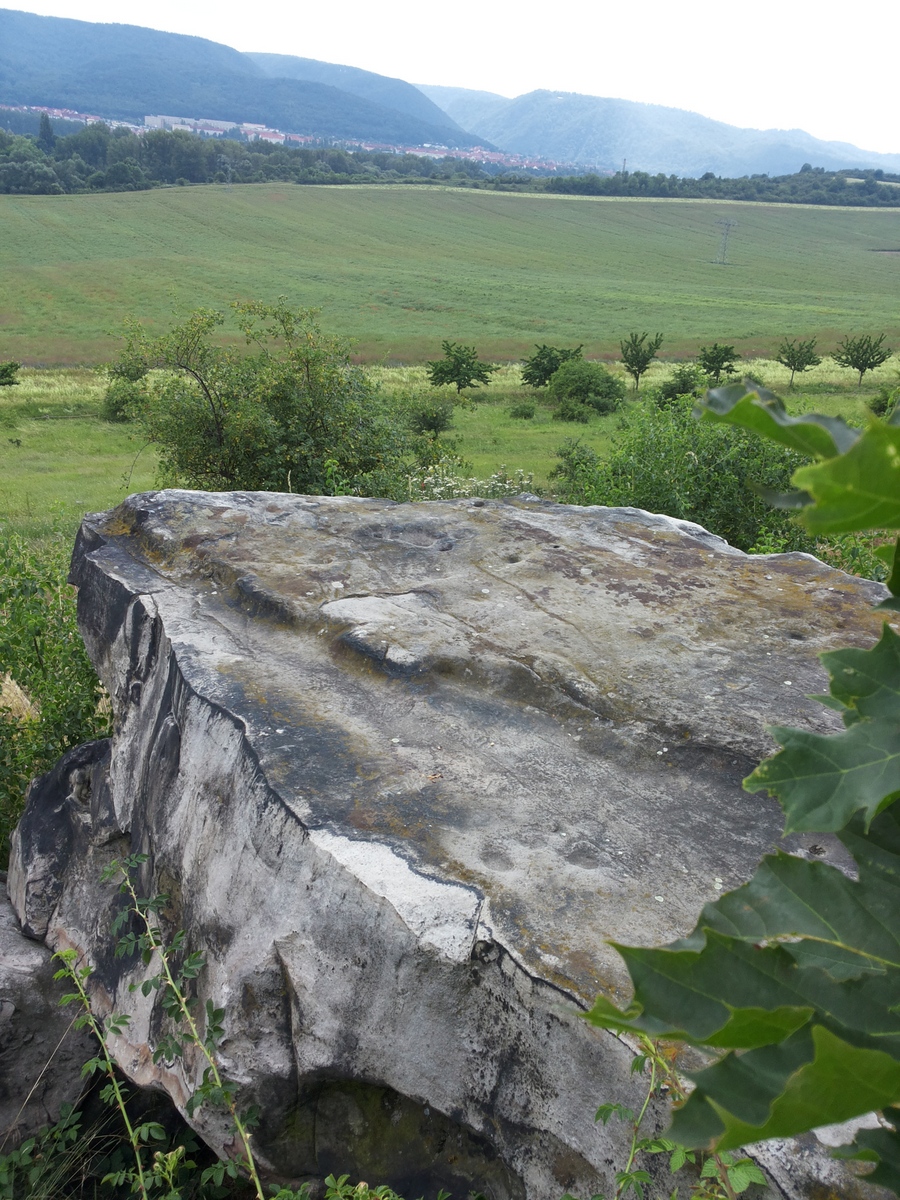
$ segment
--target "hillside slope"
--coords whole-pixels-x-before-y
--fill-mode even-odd
[[[784,174],[797,172],[805,162],[828,169],[855,167],[881,168],[893,172],[900,170],[900,156],[865,151],[848,144],[818,140],[801,130],[746,130],[676,108],[570,93],[539,90],[508,100],[490,93],[420,85],[420,90],[457,121],[510,152],[535,155],[558,161],[586,164],[602,169],[620,169],[625,159],[629,169],[697,177],[708,171],[732,177],[748,174]]]
[[[223,45],[203,39],[126,25],[91,23],[0,9],[0,103],[70,107],[106,116],[138,121],[150,112],[262,123],[289,131],[329,137],[366,139],[403,144],[440,143],[456,147],[478,142],[448,121],[436,124],[321,82],[268,77],[251,58]]]
[[[254,63],[267,77],[301,80],[326,84],[380,105],[388,107],[435,126],[450,126],[459,135],[465,135],[465,127],[459,125],[445,110],[410,83],[363,69],[284,54],[251,52],[242,55]]]

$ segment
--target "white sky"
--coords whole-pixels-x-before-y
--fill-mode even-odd
[[[458,0],[440,5],[421,0],[341,0],[297,6],[276,0],[224,6],[220,0],[163,0],[133,9],[113,0],[32,0],[26,11],[93,21],[117,21],[210,38],[242,50],[287,53],[360,67],[415,82],[467,87],[514,96],[540,87],[657,103],[688,109],[737,125],[756,128],[801,128],[817,137],[850,142],[865,149],[900,153],[900,89],[897,82],[897,58],[900,45],[900,4],[895,0],[858,0],[841,6],[824,0],[756,0],[748,5],[721,0],[645,0],[638,4],[607,0],[560,0],[539,6],[528,0]]]

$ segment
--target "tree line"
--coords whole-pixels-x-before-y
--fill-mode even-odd
[[[437,183],[489,190],[554,193],[568,195],[702,198],[873,207],[900,207],[900,178],[877,170],[827,172],[805,164],[797,174],[781,176],[754,175],[736,179],[720,178],[708,172],[699,179],[624,170],[608,176],[591,172],[565,176],[550,170],[511,171],[500,165],[450,157],[442,159],[385,151],[348,150],[336,145],[286,146],[232,136],[207,139],[184,131],[152,130],[138,136],[123,126],[113,129],[99,122],[59,136],[56,124],[43,113],[37,134],[14,133],[0,127],[0,194],[66,194],[103,191],[129,191],[171,185],[287,182],[301,184]]]

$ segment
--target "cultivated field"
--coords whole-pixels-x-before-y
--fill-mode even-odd
[[[768,354],[782,336],[817,336],[826,350],[847,332],[886,332],[895,346],[900,340],[900,253],[900,224],[899,211],[532,196],[456,189],[247,185],[236,187],[174,188],[143,193],[50,197],[0,196],[0,356],[32,363],[97,363],[115,354],[114,331],[128,312],[160,328],[178,311],[199,305],[222,306],[235,297],[271,299],[283,293],[295,303],[322,307],[324,327],[354,338],[362,361],[414,362],[437,356],[443,338],[475,343],[485,357],[518,360],[535,342],[584,343],[589,355],[611,354],[631,328],[665,332],[664,355],[685,356],[712,339],[733,342],[748,355]],[[715,263],[721,235],[715,221],[727,216],[739,222],[730,237],[728,266]]]

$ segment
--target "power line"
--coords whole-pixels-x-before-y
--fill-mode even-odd
[[[731,230],[739,225],[737,221],[729,219],[716,220],[716,224],[722,228],[722,238],[719,255],[715,262],[721,265],[726,265],[727,261],[727,249],[728,241]]]

